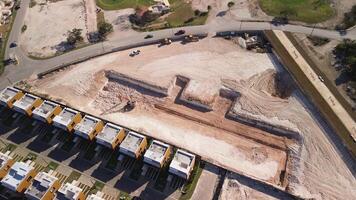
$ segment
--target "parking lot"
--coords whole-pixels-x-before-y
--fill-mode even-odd
[[[95,188],[96,182],[103,183],[106,191],[110,191],[110,194],[105,194],[108,199],[117,199],[120,195],[120,190],[133,196],[139,196],[145,199],[175,199],[180,197],[182,189],[186,181],[184,179],[168,174],[168,168],[161,169],[145,164],[142,158],[136,159],[120,154],[118,149],[112,150],[98,144],[94,141],[85,140],[70,133],[21,114],[4,107],[0,107],[0,135],[1,139],[0,148],[2,152],[10,151],[13,158],[17,161],[21,161],[31,159],[35,164],[36,171],[54,170],[57,178],[63,183],[75,180],[79,180],[79,185],[87,195],[99,189]]]

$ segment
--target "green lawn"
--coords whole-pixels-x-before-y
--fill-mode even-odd
[[[204,24],[208,16],[208,13],[197,16],[194,15],[194,11],[191,6],[191,4],[186,2],[187,1],[179,0],[170,0],[172,12],[166,19],[170,26],[177,27],[175,26],[192,25],[200,25]]]
[[[128,8],[134,8],[142,6],[147,7],[155,3],[154,2],[153,0],[96,0],[96,4],[101,8],[105,10],[116,10]]]
[[[329,0],[259,0],[259,3],[263,11],[272,16],[287,16],[289,20],[294,20],[309,23],[316,23],[324,21],[330,18],[334,15],[334,10],[331,8]]]

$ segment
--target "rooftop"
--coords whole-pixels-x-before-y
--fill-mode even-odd
[[[76,125],[74,129],[75,129],[76,133],[78,131],[85,134],[89,134],[95,127],[96,125],[100,120],[91,116],[87,115],[85,115],[81,122]]]
[[[132,131],[130,131],[127,135],[123,141],[120,146],[120,150],[122,148],[135,153],[136,151],[139,147],[141,143],[145,137],[145,136],[139,134]]]
[[[103,193],[101,192],[97,192],[96,194],[92,194],[87,197],[87,200],[106,200],[102,197],[103,195]]]
[[[2,91],[0,95],[0,101],[7,102],[17,94],[20,91],[16,89],[11,87],[8,87],[3,90]]]
[[[74,116],[79,112],[69,108],[64,108],[60,114],[56,116],[55,117],[53,121],[67,126],[72,120]]]
[[[62,200],[73,200],[77,199],[79,195],[82,191],[83,190],[79,187],[75,185],[76,181],[71,182],[73,183],[67,183],[58,190],[55,199]]]
[[[20,108],[24,110],[27,110],[29,107],[30,106],[34,103],[36,99],[38,99],[40,98],[30,94],[25,94],[23,97],[14,103],[14,106]]]
[[[2,184],[3,185],[9,189],[16,191],[16,190],[18,186],[24,179],[29,172],[34,169],[33,167],[26,163],[22,162],[16,162],[10,169],[9,173],[5,176],[1,182]]]
[[[169,145],[159,141],[155,140],[154,139],[144,155],[144,159],[146,160],[147,158],[157,162],[160,163],[163,161],[164,157],[164,155],[169,147]]]
[[[47,191],[54,183],[54,182],[59,179],[49,174],[44,172],[39,172],[35,177],[33,182],[26,191],[25,194],[27,196],[32,197],[36,199],[41,199]]]
[[[195,157],[196,156],[192,154],[180,149],[178,149],[170,165],[170,167],[174,168],[182,172],[188,173],[189,170],[193,160]]]
[[[10,160],[13,158],[10,156],[0,152],[0,168],[4,167],[8,161],[9,160]]]
[[[40,106],[33,111],[33,114],[38,115],[42,117],[47,118],[53,111],[58,105],[58,104],[45,100]]]
[[[111,123],[107,123],[104,127],[103,130],[95,137],[99,140],[102,140],[109,143],[112,143],[115,139],[118,133],[119,133],[122,128],[122,127],[115,125]]]

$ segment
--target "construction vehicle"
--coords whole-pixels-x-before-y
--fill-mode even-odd
[[[196,36],[192,35],[189,35],[187,36],[183,39],[187,42],[196,42],[200,39]]]
[[[161,45],[168,45],[172,43],[171,39],[167,38],[166,38],[161,41]]]

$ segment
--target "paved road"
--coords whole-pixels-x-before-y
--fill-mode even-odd
[[[41,60],[35,60],[28,57],[24,51],[20,47],[18,43],[18,47],[12,48],[7,47],[5,54],[5,58],[9,58],[9,55],[14,54],[18,57],[19,63],[17,66],[11,65],[7,66],[4,72],[0,77],[0,89],[25,78],[29,77],[38,73],[66,63],[71,63],[74,61],[92,57],[102,54],[106,52],[110,52],[118,48],[130,45],[139,44],[146,42],[172,37],[179,28],[174,28],[151,32],[154,36],[154,38],[146,40],[144,38],[147,33],[139,33],[129,37],[115,39],[91,45],[87,47],[72,51],[53,58]],[[275,26],[268,22],[253,22],[231,21],[225,21],[219,20],[219,22],[212,23],[200,26],[188,27],[184,28],[187,34],[212,34],[223,31],[242,30],[248,31],[259,30],[280,30],[314,35],[317,36],[334,39],[342,39],[347,38],[352,39],[356,39],[356,30],[349,31],[346,35],[341,35],[336,31],[319,29],[297,25],[289,25]],[[9,37],[9,44],[14,41],[19,43],[21,30],[30,0],[22,0],[20,9],[19,10]]]

